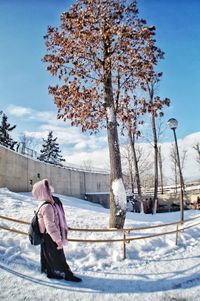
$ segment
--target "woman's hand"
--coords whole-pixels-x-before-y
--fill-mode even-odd
[[[57,243],[57,250],[59,250],[63,249],[63,245],[62,241],[61,241]]]

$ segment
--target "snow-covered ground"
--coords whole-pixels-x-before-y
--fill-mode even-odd
[[[62,280],[48,279],[44,274],[40,274],[39,253],[40,247],[31,246],[26,236],[0,229],[0,300],[39,300],[74,301],[78,300],[87,301],[103,300],[107,301],[130,300],[169,300],[200,300],[200,240],[199,236],[200,226],[196,226],[186,230],[180,234],[178,245],[175,245],[175,234],[133,241],[127,244],[127,259],[123,261],[123,242],[107,243],[91,243],[69,242],[65,247],[66,258],[72,270],[84,280],[80,283],[73,283]],[[96,204],[70,197],[60,196],[63,202],[69,226],[73,228],[108,228],[109,211]],[[31,220],[34,210],[37,206],[37,201],[32,198],[30,193],[14,193],[4,188],[0,188],[0,215],[27,221]],[[178,221],[180,214],[179,212],[146,215],[127,212],[126,227],[140,227]],[[104,233],[74,232],[70,231],[69,238],[101,239],[122,238],[122,232]],[[136,231],[130,236],[147,235],[164,231],[175,230],[175,226],[156,228],[150,230]],[[19,229],[27,232],[27,226],[0,219],[0,225]],[[185,211],[185,217],[188,218],[199,214],[199,211]]]

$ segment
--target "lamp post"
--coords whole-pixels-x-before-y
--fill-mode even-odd
[[[181,222],[185,221],[184,220],[184,209],[183,192],[183,180],[181,168],[179,152],[178,147],[176,133],[176,131],[175,131],[178,125],[178,121],[176,119],[172,118],[170,119],[169,119],[167,123],[170,128],[171,129],[173,130],[175,143],[177,158],[178,167],[179,171],[180,181],[180,204]]]

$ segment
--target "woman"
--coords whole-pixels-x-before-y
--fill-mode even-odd
[[[39,224],[40,232],[43,233],[44,240],[41,245],[41,272],[46,273],[48,278],[64,279],[70,281],[80,282],[82,280],[78,277],[74,276],[67,263],[63,249],[66,240],[65,239],[67,231],[67,226],[65,218],[64,211],[61,201],[57,198],[52,196],[52,194],[49,183],[47,179],[43,179],[33,185],[32,193],[35,198],[41,202],[38,213],[38,220]]]

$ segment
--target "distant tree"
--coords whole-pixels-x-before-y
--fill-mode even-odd
[[[53,133],[51,130],[48,135],[47,140],[43,139],[44,143],[40,152],[42,154],[37,158],[41,161],[43,161],[52,164],[58,165],[62,165],[61,162],[66,160],[60,155],[61,151],[59,148],[59,144],[57,142],[56,144],[57,137],[55,138],[53,138]]]
[[[196,160],[200,165],[200,144],[198,141],[193,147],[193,149],[195,149],[197,153],[197,157]]]
[[[129,148],[131,156],[130,157],[131,161],[131,165],[134,166],[134,178],[136,181],[137,190],[138,198],[142,205],[142,193],[140,175],[137,155],[136,148],[136,141],[139,136],[140,136],[140,132],[138,129],[138,124],[142,124],[143,122],[139,119],[140,113],[141,115],[140,108],[140,101],[135,95],[131,98],[126,92],[123,108],[122,106],[121,111],[124,113],[120,115],[122,122],[122,129],[121,131],[123,135],[124,133],[124,129],[127,129],[127,132],[129,144],[130,148]]]
[[[59,86],[49,87],[49,91],[54,97],[54,102],[58,108],[58,118],[67,119],[71,119],[71,126],[81,126],[83,132],[87,130],[94,133],[105,126],[107,130],[108,141],[110,160],[110,219],[109,223],[110,227],[122,228],[124,224],[126,213],[126,195],[122,178],[122,172],[118,133],[118,119],[121,107],[120,102],[123,102],[123,97],[125,89],[133,90],[136,86],[132,78],[141,70],[145,71],[145,67],[143,60],[143,55],[154,33],[155,28],[146,26],[146,21],[138,18],[138,10],[135,0],[130,1],[118,0],[77,0],[68,12],[64,12],[61,16],[61,23],[60,28],[53,28],[49,26],[47,35],[45,36],[47,49],[48,53],[44,56],[44,62],[48,63],[47,69],[54,75],[59,78]],[[145,62],[145,64],[150,64],[153,62]]]
[[[179,182],[180,185],[180,178],[178,176],[179,172],[178,171],[179,169],[178,164],[177,153],[176,148],[174,144],[172,144],[170,154],[171,161],[172,165],[172,169],[174,174],[175,190],[176,194],[177,192],[177,188]],[[187,150],[182,150],[182,152],[180,154],[180,166],[182,171],[184,168],[187,155]],[[182,184],[184,188],[184,179],[181,171],[182,179]]]
[[[134,174],[133,163],[132,156],[129,143],[124,145],[121,145],[121,154],[123,170],[123,175],[124,173],[127,177],[129,182],[128,189],[131,184],[131,192],[134,193],[134,185],[135,179]]]
[[[134,145],[136,146],[135,147],[137,162],[138,167],[140,176],[141,186],[147,188],[153,187],[149,184],[152,183],[152,174],[150,177],[151,177],[151,181],[148,181],[149,173],[153,167],[153,163],[151,159],[152,153],[138,143]],[[137,183],[137,179],[136,175],[135,166],[133,160],[132,152],[130,144],[128,144],[122,146],[122,158],[124,159],[123,163],[124,167],[127,166],[127,161],[128,163],[128,172],[131,185],[131,188],[132,192],[137,192],[133,189],[136,187],[138,193]]]
[[[21,153],[25,153],[26,149],[29,149],[34,150],[36,147],[38,143],[36,139],[33,137],[29,136],[25,133],[21,133],[19,136],[19,140],[17,144],[17,150],[18,152],[19,148]]]
[[[36,143],[34,138],[30,136],[29,136],[25,133],[23,133],[19,135],[19,142],[23,143],[25,147],[30,148],[36,147],[35,146]]]
[[[161,194],[164,194],[163,181],[163,162],[161,150],[161,146],[159,146],[158,149],[158,158],[159,162],[160,178],[161,190]]]
[[[155,70],[157,64],[159,60],[164,58],[164,53],[158,48],[154,49],[153,50],[154,46],[148,48],[146,55],[146,59],[153,61],[153,68],[146,68],[146,72],[141,75],[141,87],[147,95],[146,99],[145,96],[141,102],[144,106],[143,113],[149,113],[151,120],[151,125],[153,137],[154,159],[154,187],[153,206],[153,210],[155,213],[155,204],[158,198],[158,185],[159,177],[158,179],[159,161],[158,138],[158,128],[156,123],[158,118],[164,115],[163,111],[165,106],[170,106],[170,102],[169,98],[161,99],[157,94],[157,88],[159,83],[162,76],[162,72],[158,72]]]
[[[93,169],[94,169],[92,162],[92,160],[90,159],[86,160],[83,160],[82,165],[83,169],[84,169],[91,172],[92,170]]]
[[[122,122],[128,124],[128,135],[130,140],[130,144],[132,147],[137,176],[138,188],[139,193],[141,194],[140,189],[141,184],[139,172],[136,162],[137,162],[134,149],[135,139],[142,134],[138,129],[138,124],[142,123],[139,120],[140,115],[150,115],[151,121],[151,126],[153,138],[154,158],[154,186],[153,209],[156,209],[155,203],[157,202],[158,194],[158,177],[159,163],[158,140],[158,131],[157,121],[158,117],[162,117],[164,115],[163,111],[164,107],[170,105],[170,101],[168,98],[162,99],[157,95],[157,88],[163,73],[156,70],[156,66],[160,60],[164,58],[164,52],[159,49],[155,44],[155,39],[149,39],[148,43],[142,56],[144,65],[140,72],[135,76],[134,80],[135,86],[135,90],[139,85],[142,90],[144,97],[137,99],[137,97],[131,95],[131,90],[128,85],[126,99],[127,113],[122,117]],[[128,97],[131,101],[127,101]]]
[[[177,154],[175,146],[172,144],[170,152],[171,163],[172,165],[172,169],[174,176],[175,189],[175,193],[177,193],[178,177],[178,173],[177,158]]]
[[[8,118],[1,110],[0,114],[2,117],[0,128],[0,144],[13,150],[14,150],[14,146],[16,145],[17,141],[15,141],[11,138],[10,133],[10,132],[16,128],[16,125],[12,126],[8,122]]]

